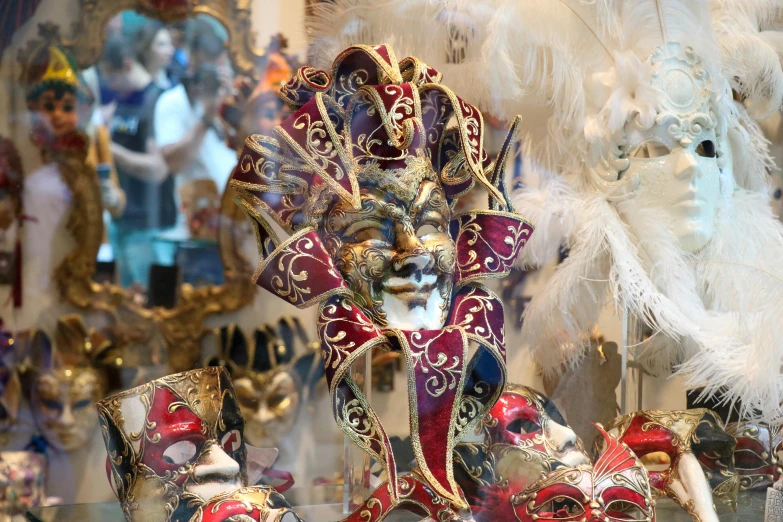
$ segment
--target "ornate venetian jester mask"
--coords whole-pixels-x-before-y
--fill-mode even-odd
[[[607,430],[636,453],[649,471],[651,484],[657,495],[665,495],[673,499],[699,521],[717,520],[713,502],[713,496],[732,508],[736,508],[736,500],[740,481],[735,469],[733,455],[737,440],[727,433],[720,418],[709,409],[694,409],[682,411],[642,411],[619,417],[607,426]]]
[[[46,457],[39,453],[21,451],[19,452],[0,452],[0,520],[13,520],[5,517],[23,517],[29,508],[43,505],[45,498]]]
[[[561,468],[541,478],[523,492],[512,497],[511,501],[516,519],[521,522],[538,522],[571,520],[589,522],[654,522],[656,518],[653,500],[646,470],[630,449],[619,441],[599,428],[605,440],[605,450],[593,465],[582,465],[572,468]]]
[[[780,479],[783,472],[780,465],[781,451],[783,451],[783,432],[780,427],[748,422],[735,422],[726,424],[726,431],[736,438],[737,444],[734,454],[735,465],[740,481],[740,491],[757,490],[764,491]]]
[[[95,402],[104,396],[106,389],[106,376],[102,369],[102,360],[110,354],[111,343],[99,333],[87,328],[81,316],[75,314],[62,317],[58,320],[54,347],[45,332],[37,331],[31,342],[31,360],[24,378],[35,422],[47,442],[58,450],[73,451],[88,444],[98,424],[94,409]]]
[[[460,443],[455,449],[455,458],[460,467],[460,485],[466,493],[477,521],[497,520],[500,512],[511,517],[509,499],[512,495],[523,491],[542,476],[562,467],[570,468],[588,464],[590,460],[579,439],[566,422],[552,401],[528,387],[509,383],[496,404],[482,422],[479,428],[484,433],[484,440],[479,443]]]
[[[219,367],[210,367],[168,376],[99,401],[97,407],[108,455],[107,464],[112,482],[128,522],[187,522],[195,513],[198,507],[214,496],[247,486],[246,447],[243,434],[244,424],[227,371]]]
[[[324,375],[319,355],[308,341],[300,323],[292,318],[282,318],[278,333],[271,326],[267,325],[255,331],[251,343],[236,325],[229,325],[219,330],[222,363],[229,369],[240,410],[245,421],[245,435],[249,443],[259,447],[277,447],[285,435],[291,432],[301,406],[308,398],[310,388]],[[295,356],[296,337],[303,341],[306,352]]]
[[[230,182],[256,227],[261,261],[253,279],[262,287],[301,308],[320,303],[318,326],[326,375],[337,422],[347,435],[383,465],[389,479],[353,515],[378,521],[400,506],[449,521],[464,514],[469,506],[453,477],[452,458],[454,445],[487,413],[502,391],[505,378],[503,314],[501,300],[479,282],[485,279],[505,277],[533,227],[514,212],[505,190],[504,167],[516,125],[495,163],[483,148],[483,120],[480,112],[440,84],[441,74],[413,57],[398,61],[389,45],[349,47],[336,57],[330,73],[303,66],[280,92],[296,112],[274,129],[274,136],[250,136]],[[398,477],[390,442],[378,417],[349,373],[351,363],[374,347],[402,353],[408,368],[411,439],[417,458],[417,473]],[[488,208],[452,215],[456,201],[478,184],[488,190]],[[291,237],[281,241],[262,214],[274,219]],[[470,358],[469,341],[481,345]]]

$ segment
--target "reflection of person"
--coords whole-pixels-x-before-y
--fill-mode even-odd
[[[134,53],[130,45],[122,37],[113,37],[107,42],[99,65],[103,81],[116,93],[113,112],[108,123],[111,130],[112,148],[116,161],[119,181],[127,196],[127,207],[124,213],[112,220],[110,228],[110,241],[119,264],[121,285],[126,286],[135,283],[146,285],[149,275],[149,266],[154,263],[171,264],[171,259],[164,259],[164,253],[154,251],[153,236],[176,222],[176,209],[173,197],[173,179],[167,175],[167,167],[153,136],[153,117],[155,104],[162,91]]]
[[[288,80],[297,68],[290,57],[284,52],[287,45],[285,38],[280,34],[274,37],[267,48],[262,66],[263,74],[259,82],[254,87],[248,78],[242,77],[238,78],[235,86],[236,94],[222,106],[221,115],[224,121],[230,125],[233,133],[229,138],[233,148],[240,149],[249,135],[256,134],[271,136],[274,127],[290,115],[290,108],[277,96],[280,89]]]
[[[155,109],[155,137],[171,173],[175,175],[177,185],[189,180],[212,178],[222,190],[236,162],[236,155],[224,142],[225,134],[217,115],[223,100],[228,96],[232,81],[232,72],[224,44],[208,23],[196,20],[190,44],[187,85],[178,85],[160,96]]]
[[[136,51],[136,60],[151,74],[154,84],[164,90],[169,88],[173,85],[168,76],[167,71],[172,59],[175,50],[172,41],[171,33],[161,22],[151,21],[140,26],[134,36],[134,43]]]

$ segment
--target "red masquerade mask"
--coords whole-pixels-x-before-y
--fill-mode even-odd
[[[456,459],[459,464],[459,482],[467,496],[477,521],[495,521],[499,511],[510,508],[509,499],[512,495],[523,491],[542,476],[563,467],[569,468],[589,464],[590,460],[577,436],[568,426],[553,402],[546,397],[527,387],[508,383],[503,394],[483,421],[481,427],[485,434],[482,443],[461,443],[456,448]]]
[[[615,434],[637,454],[649,471],[651,485],[658,494],[671,497],[696,517],[703,516],[702,510],[712,510],[712,496],[731,506],[735,506],[739,484],[739,479],[735,470],[733,457],[736,440],[726,432],[720,419],[714,412],[706,409],[694,409],[683,411],[642,411],[619,417],[606,427],[609,432]]]
[[[286,501],[283,496],[268,487],[247,487],[216,496],[197,511],[189,522],[302,522]]]
[[[561,468],[536,482],[521,493],[512,497],[511,502],[517,520],[521,522],[571,521],[600,522],[655,522],[654,506],[646,471],[631,450],[599,428],[605,441],[606,449],[594,465],[586,465],[573,468]]]
[[[736,470],[740,478],[740,491],[756,490],[763,491],[779,480],[783,472],[780,465],[780,453],[783,449],[783,432],[780,425],[773,427],[768,425],[746,422],[727,423],[726,431],[737,439],[737,444],[734,456]]]
[[[246,457],[247,451],[243,438],[244,422],[240,414],[228,375],[224,368],[212,367],[168,376],[103,400],[98,405],[102,430],[108,453],[107,465],[111,472],[111,481],[123,506],[126,519],[130,522],[155,520],[176,522],[189,520],[198,506],[215,495],[247,485]]]

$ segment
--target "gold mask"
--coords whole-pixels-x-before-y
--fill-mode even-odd
[[[441,329],[445,321],[452,294],[455,262],[455,243],[448,233],[451,211],[444,193],[430,165],[426,164],[414,168],[425,175],[411,176],[403,186],[382,186],[376,183],[361,183],[361,208],[355,209],[340,199],[327,211],[321,235],[341,273],[354,294],[356,304],[364,308],[370,317],[379,325],[407,330]]]

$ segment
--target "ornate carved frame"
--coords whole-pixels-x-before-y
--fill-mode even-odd
[[[146,346],[153,352],[155,343],[162,339],[167,347],[169,368],[173,372],[188,370],[197,365],[200,359],[202,337],[208,331],[202,326],[209,315],[237,311],[251,302],[257,289],[250,281],[254,268],[254,261],[243,257],[235,234],[237,221],[245,218],[233,201],[233,191],[227,190],[222,199],[218,244],[224,268],[224,284],[194,288],[188,284],[180,286],[177,306],[172,309],[161,308],[147,309],[134,302],[133,295],[118,286],[94,281],[97,254],[104,235],[98,174],[82,162],[68,160],[60,164],[61,176],[71,191],[72,203],[67,225],[76,246],[56,269],[53,278],[62,297],[79,309],[110,311],[115,318],[112,334],[116,344]],[[45,24],[39,27],[41,38],[54,43],[60,43],[70,51],[79,66],[85,68],[97,62],[104,44],[103,31],[106,22],[123,10],[133,10],[166,22],[180,21],[201,13],[213,16],[225,26],[229,34],[229,52],[235,70],[252,77],[256,76],[254,68],[263,52],[255,49],[250,16],[250,0],[82,0],[79,21],[74,24],[72,39],[61,38],[57,25]],[[31,41],[30,48],[40,43]]]
[[[229,35],[229,52],[232,63],[237,72],[252,75],[258,58],[263,54],[263,50],[256,48],[251,19],[251,8],[252,0],[80,0],[81,9],[79,21],[74,24],[73,39],[63,42],[80,66],[86,68],[96,63],[100,57],[105,41],[104,28],[109,20],[121,11],[134,10],[144,15],[168,23],[183,21],[197,14],[205,14],[213,17],[223,24]]]

